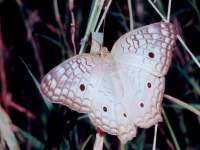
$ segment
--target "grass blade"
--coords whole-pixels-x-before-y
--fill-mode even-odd
[[[177,150],[180,150],[180,147],[178,143],[177,139],[173,130],[170,123],[168,118],[164,110],[165,109],[162,109],[162,113],[164,117],[164,119],[166,123],[170,133],[173,141]]]
[[[15,126],[16,130],[19,132],[20,132],[21,135],[31,143],[33,147],[37,149],[41,149],[43,147],[43,143],[41,142],[36,138],[29,133],[23,130],[17,126]]]
[[[20,56],[20,59],[24,65],[28,72],[35,84],[38,90],[40,91],[40,84],[29,68],[28,66]],[[53,108],[53,104],[51,104],[48,100],[46,96],[45,98],[45,96],[41,94],[48,109],[50,112]]]
[[[88,137],[85,141],[81,147],[81,150],[85,150],[86,147],[90,140],[91,140],[92,136],[91,134],[89,137],[88,135]]]
[[[1,143],[4,139],[7,145],[10,150],[19,150],[19,146],[16,138],[11,128],[11,126],[12,124],[10,119],[6,112],[5,112],[1,106],[0,107],[0,141]],[[2,149],[1,144],[0,142],[0,146]]]

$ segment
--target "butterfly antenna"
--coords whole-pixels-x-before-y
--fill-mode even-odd
[[[157,131],[158,125],[157,123],[154,127],[154,133],[153,146],[152,150],[156,150],[156,146],[157,136]]]

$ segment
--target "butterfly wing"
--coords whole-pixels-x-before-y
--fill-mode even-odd
[[[115,60],[120,71],[120,76],[125,83],[127,93],[124,102],[128,104],[130,108],[128,109],[132,115],[132,120],[136,126],[147,128],[153,125],[162,120],[160,111],[162,99],[164,92],[165,81],[164,76],[167,72],[169,68],[171,62],[172,56],[172,50],[175,43],[176,37],[176,32],[175,28],[172,24],[160,22],[143,27],[132,31],[127,33],[121,37],[117,41],[114,45],[112,49],[111,54]]]
[[[114,45],[111,51],[112,56],[117,60],[117,62],[124,64],[123,63],[134,66],[138,68],[142,68],[148,72],[153,74],[157,76],[164,76],[167,72],[171,63],[173,46],[174,46],[176,39],[176,29],[174,25],[170,23],[158,22],[160,23],[156,23],[149,25],[145,26],[135,30],[129,32],[120,37]]]
[[[131,118],[135,125],[139,127],[146,128],[150,127],[160,121],[162,121],[161,112],[161,104],[163,96],[165,85],[165,80],[163,76],[159,78],[151,74],[140,68],[136,68],[132,69],[130,67],[126,74],[126,78],[128,78],[128,81],[126,85],[128,86],[126,96],[127,94],[126,102],[129,107]]]
[[[73,57],[65,61],[57,66],[48,73],[47,74],[43,79],[41,83],[41,90],[42,94],[46,96],[51,102],[55,103],[59,103],[64,105],[67,106],[73,110],[80,112],[89,112],[93,100],[91,96],[91,94],[93,91],[96,80],[96,77],[93,81],[93,72],[99,72],[95,69],[98,69],[97,65],[100,63],[99,55],[91,54],[82,54]]]
[[[98,74],[102,77],[98,85],[93,93],[94,100],[91,106],[91,113],[89,113],[89,116],[94,125],[98,127],[105,132],[106,132],[112,135],[117,135],[119,138],[121,142],[125,143],[129,140],[130,140],[137,135],[136,134],[137,129],[133,123],[131,119],[131,115],[128,113],[131,112],[127,110],[127,105],[123,102],[124,90],[124,86],[120,79],[118,75],[118,70],[119,69],[115,68],[115,63],[110,55],[108,55],[102,63],[103,68],[101,74]]]

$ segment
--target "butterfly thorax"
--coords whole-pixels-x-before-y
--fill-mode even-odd
[[[103,57],[107,57],[105,56],[109,55],[109,51],[108,51],[107,47],[102,47],[100,50],[100,56]]]

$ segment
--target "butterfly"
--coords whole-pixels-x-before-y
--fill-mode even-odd
[[[125,34],[116,41],[110,52],[103,48],[100,53],[85,53],[77,55],[68,59],[51,70],[43,79],[41,83],[41,93],[47,97],[52,102],[64,105],[75,111],[82,113],[87,113],[93,125],[99,128],[103,131],[109,134],[118,136],[121,142],[125,143],[135,137],[137,132],[137,128],[148,128],[162,121],[161,110],[161,105],[165,88],[165,76],[169,69],[172,57],[173,47],[175,45],[177,32],[175,26],[170,23],[159,22],[136,29]]]

